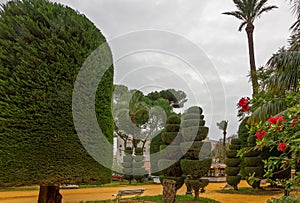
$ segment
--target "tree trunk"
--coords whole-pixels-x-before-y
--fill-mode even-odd
[[[223,131],[223,146],[225,149],[226,145],[226,136],[227,132],[225,131]]]
[[[174,203],[176,199],[176,191],[175,184],[176,186],[176,181],[166,179],[164,180],[163,181],[163,198],[164,202],[169,203]]]
[[[194,201],[198,202],[199,200],[199,190],[194,190],[195,195],[194,200]]]
[[[253,36],[254,26],[252,23],[248,23],[245,30],[246,30],[247,34],[248,42],[249,53],[250,69],[250,74],[252,85],[253,92],[253,96],[257,94],[258,92],[258,81],[256,69],[255,58],[254,47]]]
[[[59,186],[50,186],[40,185],[39,197],[38,198],[38,203],[62,203],[62,196],[59,192]]]

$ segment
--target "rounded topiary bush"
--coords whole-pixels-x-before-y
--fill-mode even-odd
[[[164,148],[164,150],[160,152],[162,156],[163,157],[167,159],[173,160],[177,160],[177,159],[182,157],[182,153],[179,146],[177,145],[170,145],[166,148]]]
[[[180,128],[180,124],[167,124],[165,128],[166,132],[178,132]]]
[[[239,150],[240,148],[240,146],[234,145],[230,144],[232,145],[229,145],[229,149],[232,150]]]
[[[184,141],[188,141],[186,142],[193,141],[200,141],[204,140],[207,136],[209,129],[208,127],[200,126],[192,126],[194,127],[190,127],[184,128],[182,130],[182,134]]]
[[[171,143],[175,145],[178,144],[180,144],[182,141],[181,137],[182,139],[181,133],[175,132],[163,132],[161,135],[162,141],[167,145],[171,144]]]
[[[133,156],[131,155],[126,155],[123,157],[123,161],[126,162],[132,162],[133,160]]]
[[[244,154],[245,157],[253,157],[258,156],[262,153],[259,151],[251,149],[253,148],[246,147],[246,152]]]
[[[124,168],[132,168],[133,165],[132,162],[123,162],[122,165]]]
[[[212,160],[209,158],[202,160],[194,160],[182,159],[180,162],[182,170],[184,174],[187,174],[194,178],[198,178],[204,176],[210,168],[212,163]]]
[[[262,177],[263,175],[263,167],[262,165],[260,166],[252,167],[248,167],[248,166],[244,168],[246,174],[249,175],[253,175],[251,174],[255,173],[255,177]]]
[[[240,158],[228,158],[225,160],[225,164],[228,166],[234,167],[235,166],[239,166],[239,165],[241,162]]]
[[[260,156],[255,156],[257,157],[246,157],[244,158],[244,162],[246,166],[257,166],[257,163],[261,163],[262,159]]]
[[[168,117],[166,123],[171,124],[180,124],[181,122],[181,118],[177,115],[172,115]]]
[[[226,150],[226,157],[229,158],[236,158],[237,156],[237,150]]]
[[[190,119],[188,120],[184,120],[186,121],[182,123],[182,127],[184,128],[196,126],[198,125],[199,126],[204,126],[205,124],[205,120],[195,119]]]
[[[196,114],[201,115],[203,112],[202,108],[197,106],[193,106],[191,107],[187,110],[188,115],[189,114]]]
[[[230,185],[238,185],[240,183],[241,177],[240,175],[235,175],[231,176],[230,175],[226,176],[226,182]]]
[[[229,176],[234,176],[238,174],[240,170],[240,167],[231,167],[227,166],[225,169],[225,173]]]
[[[204,115],[194,114],[190,114],[184,113],[182,116],[182,120],[190,120],[194,119],[199,120],[203,120],[204,119]]]
[[[256,141],[257,137],[255,136],[249,136],[247,140],[248,146],[250,147],[252,147],[256,146]]]
[[[138,155],[142,155],[143,153],[143,148],[141,148],[137,147],[139,148],[135,148],[135,154]]]
[[[241,144],[241,142],[239,138],[235,138],[231,140],[231,145],[235,145],[240,146]]]

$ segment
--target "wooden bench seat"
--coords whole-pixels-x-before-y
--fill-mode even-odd
[[[113,196],[115,196],[117,200],[117,202],[119,202],[121,197],[124,196],[139,195],[143,194],[146,189],[144,188],[136,188],[132,189],[125,189],[119,190],[117,194],[113,194]]]

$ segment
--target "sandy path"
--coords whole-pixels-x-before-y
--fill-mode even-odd
[[[155,195],[162,194],[162,186],[158,184],[157,185],[129,186],[97,188],[73,189],[61,190],[63,197],[63,203],[77,203],[80,201],[98,200],[113,199],[112,194],[118,193],[118,190],[126,188],[146,188],[144,195]],[[280,194],[272,196],[266,196],[258,195],[260,196],[250,195],[245,195],[227,194],[217,193],[216,190],[220,190],[220,187],[224,185],[224,183],[210,183],[206,188],[206,192],[200,195],[201,197],[205,197],[217,200],[223,203],[265,203],[267,199],[269,199],[272,197],[279,197],[282,195]],[[18,191],[0,192],[0,203],[36,203],[37,201],[38,191]],[[178,194],[185,194],[186,188],[182,187],[178,192]],[[248,187],[247,183],[241,181],[240,187]]]

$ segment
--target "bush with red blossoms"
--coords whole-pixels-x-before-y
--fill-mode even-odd
[[[300,147],[300,123],[298,119],[300,112],[300,103],[297,102],[300,95],[295,93],[294,97],[287,98],[289,99],[295,99],[288,103],[291,104],[290,107],[279,115],[272,116],[265,122],[261,122],[255,126],[251,126],[250,131],[250,135],[255,135],[257,139],[256,142],[257,145],[253,147],[253,149],[262,151],[265,150],[270,150],[276,149],[281,152],[281,156],[272,156],[265,160],[264,159],[265,177],[271,182],[275,181],[271,179],[274,175],[274,172],[279,169],[283,171],[289,168],[295,168],[296,164],[300,164],[298,160],[300,156],[299,145]],[[295,179],[291,180],[277,180],[280,182],[274,182],[285,185],[286,189],[289,189],[295,185],[300,186],[300,172],[297,171]]]

